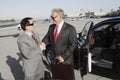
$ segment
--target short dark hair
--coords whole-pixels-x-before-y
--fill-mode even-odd
[[[32,19],[31,17],[26,17],[22,19],[20,23],[22,29],[25,31],[26,27],[26,26],[30,24],[29,21],[29,20],[33,20]]]

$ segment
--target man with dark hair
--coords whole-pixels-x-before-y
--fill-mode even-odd
[[[29,17],[25,17],[27,18],[22,19],[20,23],[21,27],[23,31],[20,35],[17,41],[18,47],[22,55],[23,67],[23,69],[25,77],[24,79],[27,80],[44,80],[44,72],[43,57],[42,50],[45,50],[45,46],[40,43],[39,35],[38,34],[34,32],[35,28],[34,26],[33,19]]]

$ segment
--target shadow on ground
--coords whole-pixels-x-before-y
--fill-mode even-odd
[[[24,74],[22,70],[22,66],[20,64],[21,58],[20,53],[18,53],[16,54],[20,57],[17,59],[8,55],[6,58],[7,58],[7,61],[6,62],[10,68],[11,72],[13,75],[15,80],[24,80]]]
[[[0,80],[4,80],[1,75],[1,72],[0,75]]]

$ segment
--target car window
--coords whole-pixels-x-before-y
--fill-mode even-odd
[[[110,24],[105,24],[101,26],[99,26],[99,27],[94,30],[97,31],[98,31],[106,29]]]
[[[82,31],[82,34],[81,34],[84,39],[86,40],[87,36],[89,30],[92,25],[92,23],[94,22],[90,21],[86,23]]]
[[[111,30],[112,32],[114,28],[115,31],[120,31],[120,23],[119,23],[115,25],[111,28]]]

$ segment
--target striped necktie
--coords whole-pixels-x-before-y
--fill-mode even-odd
[[[32,33],[32,37],[37,44],[38,44],[38,41],[35,35],[33,34]]]

